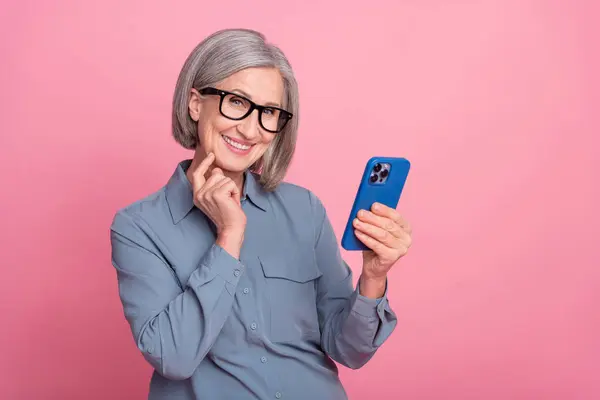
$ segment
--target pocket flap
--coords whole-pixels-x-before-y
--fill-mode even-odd
[[[275,278],[284,279],[300,283],[308,282],[316,279],[320,277],[322,273],[317,266],[315,253],[311,251],[306,254],[291,254],[287,256],[276,254],[272,254],[262,255],[258,257],[264,273],[265,277],[270,278]]]

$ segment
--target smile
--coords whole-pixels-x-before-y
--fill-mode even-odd
[[[236,141],[231,138],[227,137],[228,136],[221,135],[223,139],[227,144],[236,149],[241,151],[245,151],[249,150],[252,146],[252,145],[243,144]]]

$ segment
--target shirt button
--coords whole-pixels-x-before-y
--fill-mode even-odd
[[[238,276],[239,278],[240,272],[237,268],[234,272],[234,274],[237,278]]]
[[[276,398],[279,399],[283,396],[282,395],[281,392],[276,392],[275,395]]]
[[[267,361],[267,359],[264,355],[262,358],[261,356],[261,361],[262,363],[266,363]]]
[[[244,294],[248,294],[249,292],[249,288],[244,288],[243,291]]]
[[[252,330],[256,330],[257,329],[257,325],[256,323],[252,323],[250,327],[251,327]]]

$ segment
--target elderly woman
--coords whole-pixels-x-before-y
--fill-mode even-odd
[[[224,30],[213,34],[199,44],[185,62],[176,85],[172,112],[174,137],[181,146],[194,151],[193,159],[180,162],[164,188],[118,211],[111,226],[112,261],[117,273],[120,298],[137,346],[154,370],[150,385],[149,399],[346,399],[334,361],[350,368],[359,368],[369,360],[394,329],[397,320],[388,303],[386,274],[410,246],[410,228],[395,210],[376,204],[372,210],[363,210],[355,222],[356,236],[372,250],[363,253],[362,273],[355,289],[350,268],[341,258],[337,240],[322,203],[311,191],[282,181],[294,152],[298,123],[298,90],[292,69],[284,54],[253,30]]]

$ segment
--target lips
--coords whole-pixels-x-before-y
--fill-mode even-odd
[[[229,150],[235,153],[244,155],[248,153],[254,145],[250,143],[246,142],[239,141],[230,137],[223,135],[221,135],[225,143]]]

